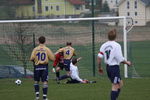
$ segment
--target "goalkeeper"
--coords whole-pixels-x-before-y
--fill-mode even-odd
[[[60,76],[60,72],[58,71],[63,70],[64,66],[64,60],[63,62],[64,57],[63,52],[59,50],[55,53],[55,61],[53,63],[53,70],[51,71],[55,72],[55,67],[56,69],[56,80],[58,81]],[[61,46],[60,49],[62,48]],[[57,66],[57,67],[56,68],[56,66]]]

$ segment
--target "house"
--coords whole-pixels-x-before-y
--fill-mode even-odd
[[[150,21],[150,0],[121,0],[118,6],[119,6],[119,16],[128,16],[133,18],[134,25],[138,26],[142,26],[146,25],[146,23]],[[130,23],[129,21],[128,23]]]
[[[120,1],[121,0],[102,0],[103,5],[106,1],[110,9],[110,11],[116,12],[117,10],[117,6]]]
[[[81,13],[85,12],[86,11],[85,6],[85,2],[83,0],[19,0],[17,0],[21,2],[21,1],[23,2],[18,5],[20,6],[17,6],[16,13],[16,17],[19,18],[57,18],[70,17],[68,18],[73,17],[79,17]],[[27,2],[28,1],[28,5],[27,3],[25,5],[25,1]]]

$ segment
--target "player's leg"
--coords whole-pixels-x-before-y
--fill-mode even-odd
[[[64,80],[62,79],[70,78],[70,60],[64,60],[64,67],[66,71],[66,74],[61,76],[60,76],[59,80]]]
[[[121,91],[121,89],[123,86],[123,81],[121,80],[119,84],[117,97],[117,99]]]
[[[57,67],[56,70],[56,77],[58,80],[60,76],[60,72],[58,72],[62,69],[59,67]]]
[[[81,83],[81,82],[77,80],[72,79],[70,80],[69,80],[65,83],[70,84]]]
[[[42,75],[43,89],[43,100],[47,100],[48,86],[48,69],[44,70],[43,71]]]
[[[34,82],[35,80],[34,84],[35,96],[36,96],[35,100],[39,100],[39,94],[40,86],[39,88],[40,75],[40,71],[38,70],[34,70]]]
[[[118,65],[114,66],[109,66],[107,65],[106,69],[107,67],[107,74],[109,78],[110,79],[112,84],[111,95],[111,100],[116,100],[119,95],[117,94],[119,94],[118,91],[121,78],[120,77],[120,73],[119,66]]]
[[[112,87],[111,96],[111,100],[116,100],[118,96],[119,83],[118,85],[118,83],[116,84],[112,83]]]

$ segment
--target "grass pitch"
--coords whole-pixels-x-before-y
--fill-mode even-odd
[[[60,84],[55,84],[57,83],[53,80],[49,80],[49,87],[48,96],[49,100],[109,100],[110,90],[111,86],[110,81],[106,78],[92,78],[92,80],[96,80],[97,82],[98,83],[90,84],[64,84],[63,82]],[[19,86],[18,86],[13,82],[16,80],[12,79],[0,79],[0,99],[3,100],[34,100],[33,79],[22,79],[23,84]],[[124,87],[123,87],[120,95],[119,100],[150,100],[150,94],[149,96],[150,90],[150,85],[149,87],[150,82],[150,78],[142,78],[134,79],[128,78],[130,79],[124,79]],[[42,98],[42,93],[41,96]]]

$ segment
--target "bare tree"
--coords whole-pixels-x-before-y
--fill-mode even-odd
[[[22,63],[22,64],[24,68],[24,73],[26,77],[26,73],[27,65],[29,62],[29,58],[31,51],[33,48],[33,33],[32,28],[30,24],[20,23],[18,24],[14,24],[10,25],[14,27],[11,28],[11,31],[9,31],[5,30],[5,34],[7,35],[5,35],[7,39],[5,39],[5,43],[7,44],[8,52],[10,56],[11,54],[11,57]]]

